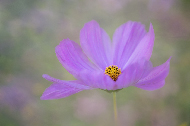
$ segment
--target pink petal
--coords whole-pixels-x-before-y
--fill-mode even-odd
[[[82,51],[82,50],[78,44],[68,39],[64,39],[64,40],[60,42],[60,44],[56,47],[55,51],[58,59],[65,69],[70,72],[73,76],[77,77],[79,71],[86,69],[90,71],[93,71],[95,68],[91,62],[88,59]]]
[[[87,71],[83,71],[81,72],[80,81],[82,81],[84,83],[86,83],[84,84],[93,88],[98,88],[106,90],[114,90],[116,89],[116,85],[115,81],[114,81],[107,75],[105,75],[104,71],[97,71],[91,72]]]
[[[126,23],[117,28],[113,36],[113,43],[114,55],[114,59],[113,64],[118,66],[119,68],[123,69],[123,67],[129,59],[130,57],[133,53],[135,49],[141,40],[145,35],[146,33],[145,26],[140,23],[136,22],[134,22],[130,21]]]
[[[167,76],[169,72],[170,62],[171,56],[165,63],[159,66],[153,68],[148,74],[138,81],[139,82],[135,84],[136,87],[146,90],[155,90],[161,88],[163,86],[164,86],[165,81],[164,81]]]
[[[59,84],[55,83],[53,84],[45,90],[42,96],[41,95],[41,100],[47,100],[58,99],[67,97],[71,95],[79,92],[83,90],[81,89],[73,88],[65,85],[63,84]]]
[[[137,62],[133,64],[129,65],[123,70],[121,75],[119,76],[117,81],[116,81],[118,89],[127,88],[125,87],[131,86],[139,81],[139,79],[144,75],[148,75],[146,74],[147,72],[145,71],[149,71],[151,66],[152,66],[151,62],[144,60],[146,59],[142,59]]]
[[[85,84],[80,82],[75,83],[72,81],[66,81],[57,79],[50,76],[46,74],[42,74],[44,75],[42,77],[49,81],[54,82],[52,83],[57,83],[61,84],[65,83],[64,84],[69,86],[70,87],[82,89],[86,89],[87,90],[91,88],[91,87],[83,85]]]
[[[112,65],[112,58],[111,45],[111,41],[109,37],[106,32],[102,29],[96,21],[91,21],[87,23],[86,23],[80,33],[80,43],[82,48],[84,52],[88,57],[89,59],[103,70],[107,67],[107,66]]]
[[[80,81],[66,81],[60,80],[53,78],[48,75],[43,75],[44,78],[50,81],[54,82],[51,86],[46,89],[41,97],[42,100],[56,99],[63,98],[67,97],[71,95],[79,92],[83,90],[87,90],[92,89],[91,87],[83,85]]]
[[[154,90],[155,90],[159,89],[163,87],[165,83],[165,80],[161,80],[163,81],[160,81],[148,84],[144,84],[136,86],[136,87],[140,88],[144,90],[151,90],[149,91]],[[150,85],[151,85],[151,86],[150,87]]]
[[[124,68],[129,64],[133,63],[137,61],[142,58],[145,58],[145,60],[149,61],[150,58],[152,53],[154,43],[154,39],[155,35],[154,34],[154,30],[152,24],[150,24],[149,32],[145,35],[139,43],[130,57],[127,62],[124,66]]]

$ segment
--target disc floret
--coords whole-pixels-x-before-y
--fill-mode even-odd
[[[112,78],[112,80],[116,81],[118,78],[118,77],[121,73],[121,68],[119,68],[115,65],[110,65],[112,66],[106,67],[105,71],[105,75],[106,74]]]

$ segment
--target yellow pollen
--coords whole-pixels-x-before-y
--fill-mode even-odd
[[[115,81],[119,78],[118,77],[121,73],[121,68],[119,68],[115,65],[111,65],[113,66],[106,67],[105,71],[105,75],[106,74],[109,76]]]

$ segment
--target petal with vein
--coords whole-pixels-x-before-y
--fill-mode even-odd
[[[86,86],[82,85],[79,81],[64,81],[53,79],[53,81],[55,81],[55,83],[54,83],[49,87],[45,90],[41,97],[42,100],[49,100],[63,98],[67,97],[71,95],[79,92],[83,90],[88,90],[93,88]],[[44,75],[45,79],[52,80],[52,78],[49,77]],[[58,83],[56,83],[57,80]]]
[[[138,22],[134,22],[130,21],[126,23],[117,28],[113,36],[113,49],[114,53],[113,64],[118,66],[119,68],[123,69],[123,67],[129,59],[130,57],[133,53],[136,47],[139,43],[142,38],[144,37],[147,32],[146,33],[145,27],[144,25]]]
[[[58,59],[65,69],[69,72],[74,76],[77,78],[78,72],[84,69],[86,69],[90,71],[93,71],[95,68],[91,62],[90,62],[86,56],[82,51],[81,47],[76,43],[68,39],[64,39],[64,40],[60,42],[60,44],[56,47],[55,51]]]
[[[114,81],[107,75],[105,75],[105,73],[101,71],[90,72],[88,71],[83,71],[81,72],[80,81],[82,81],[84,83],[86,83],[84,84],[93,88],[98,88],[106,90],[116,90],[116,85],[115,81]]]
[[[155,90],[161,88],[163,85],[164,87],[165,79],[167,76],[169,72],[170,62],[171,56],[165,63],[159,66],[152,68],[152,70],[144,77],[138,81],[139,82],[134,85],[135,86],[142,89],[147,90]]]
[[[117,81],[116,82],[118,86],[118,89],[127,88],[125,87],[131,86],[139,81],[141,77],[147,75],[147,72],[150,71],[151,67],[152,69],[152,65],[150,61],[146,61],[145,59],[142,59],[137,62],[127,66],[122,72],[123,73],[119,76]]]
[[[155,35],[154,34],[154,30],[152,24],[150,24],[149,32],[144,36],[137,46],[127,62],[124,66],[124,68],[129,64],[136,62],[140,59],[144,58],[145,60],[149,61],[150,58],[152,53],[154,42]]]
[[[107,34],[99,25],[96,21],[91,21],[87,23],[86,23],[82,29],[80,33],[80,43],[82,48],[84,52],[88,57],[89,59],[103,70],[107,67],[107,66],[112,65],[112,59],[111,42],[110,38]]]

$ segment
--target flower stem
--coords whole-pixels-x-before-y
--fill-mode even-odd
[[[117,109],[116,96],[116,92],[113,92],[113,100],[114,114],[115,126],[118,126],[118,122]]]

